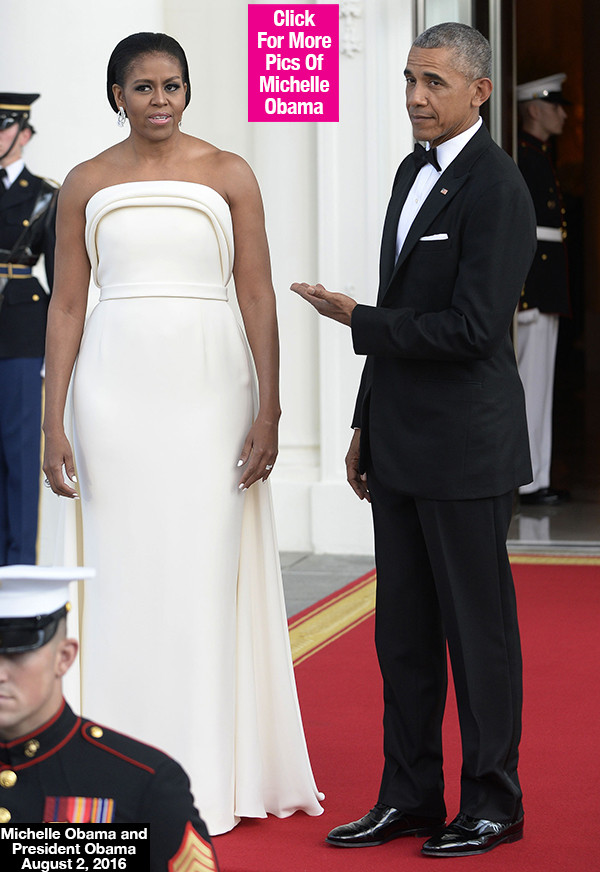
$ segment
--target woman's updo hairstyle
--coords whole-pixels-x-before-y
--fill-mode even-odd
[[[138,57],[150,54],[162,54],[172,57],[180,64],[183,82],[187,85],[185,106],[189,104],[191,97],[191,86],[189,78],[188,62],[184,51],[180,44],[172,37],[164,33],[140,32],[129,36],[120,41],[113,51],[109,60],[107,72],[107,94],[109,102],[114,111],[119,112],[112,89],[114,83],[124,88],[124,83],[130,68]]]

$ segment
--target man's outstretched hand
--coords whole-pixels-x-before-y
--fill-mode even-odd
[[[328,292],[322,284],[311,285],[304,283],[293,283],[290,289],[310,303],[316,309],[318,313],[350,327],[352,311],[357,304],[355,300],[345,294]]]

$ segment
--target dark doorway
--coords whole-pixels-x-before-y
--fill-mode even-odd
[[[572,0],[567,4],[559,0],[515,0],[516,81],[520,83],[557,73],[567,73],[562,93],[572,102],[563,133],[552,144],[565,204],[568,227],[567,237],[572,318],[561,318],[555,382],[552,483],[554,487],[570,489],[575,501],[600,502],[600,414],[598,408],[598,391],[600,384],[600,298],[599,237],[595,230],[600,227],[600,171],[592,168],[589,146],[592,131],[600,128],[600,112],[588,97],[586,85],[586,70],[597,63],[599,25],[596,6],[587,0]],[[598,137],[593,136],[596,153]]]

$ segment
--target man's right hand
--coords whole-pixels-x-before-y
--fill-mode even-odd
[[[359,472],[360,434],[360,429],[355,429],[345,460],[347,472],[347,479],[349,484],[360,499],[365,499],[370,503],[371,499],[367,484],[367,477],[365,473],[361,474]]]

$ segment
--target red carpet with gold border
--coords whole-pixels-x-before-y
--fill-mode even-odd
[[[324,815],[314,818],[298,813],[287,819],[244,820],[230,833],[214,839],[222,872],[411,872],[450,863],[450,872],[525,872],[587,872],[600,867],[595,839],[600,807],[598,735],[600,719],[600,557],[513,555],[511,559],[517,592],[524,659],[525,701],[520,773],[524,792],[525,838],[519,843],[503,845],[482,856],[441,860],[420,855],[421,838],[407,837],[376,848],[338,849],[325,845],[324,838],[330,828],[362,816],[376,801],[382,764],[381,683],[373,643],[375,572],[371,572],[290,620],[290,633],[300,699],[311,758],[318,786],[326,795]],[[460,757],[460,744],[454,699],[450,693],[444,728],[446,793],[449,819],[458,812]]]

